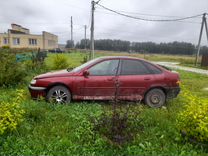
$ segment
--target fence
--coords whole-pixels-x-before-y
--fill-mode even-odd
[[[16,54],[16,61],[19,62],[28,61],[26,60],[38,61],[43,62],[44,60],[47,56],[47,52],[45,51],[41,51],[37,52],[29,52],[21,54]]]

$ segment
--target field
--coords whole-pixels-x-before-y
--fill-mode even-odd
[[[184,100],[180,94],[178,98],[168,101],[167,106],[160,109],[152,109],[142,104],[134,103],[129,104],[131,110],[137,110],[142,112],[138,115],[141,120],[141,130],[138,130],[133,140],[122,145],[118,146],[110,142],[104,137],[93,130],[93,125],[90,118],[96,118],[104,111],[111,109],[111,104],[108,102],[74,102],[69,105],[55,105],[47,103],[44,100],[36,101],[31,100],[27,90],[27,86],[32,77],[43,72],[42,70],[29,73],[25,79],[25,83],[14,86],[0,88],[0,101],[9,101],[16,96],[16,89],[23,89],[25,93],[22,106],[25,111],[24,120],[17,128],[15,131],[6,133],[0,136],[0,155],[207,155],[208,153],[207,147],[186,141],[181,137],[176,125],[176,118],[179,112],[183,110]],[[207,80],[208,80],[207,76],[183,71],[179,71],[182,83],[182,84],[195,95],[202,98],[208,98],[208,91],[204,90],[204,88],[208,88]],[[187,57],[163,55],[148,55],[144,57],[149,60],[160,61],[169,61],[186,62],[187,64],[193,61],[192,58]],[[69,67],[72,68],[79,65],[83,60],[85,54],[81,53],[71,53],[69,54],[65,54],[68,58]],[[46,66],[52,66],[51,59],[54,54],[50,54],[46,61]],[[119,55],[115,53],[107,53],[101,52],[96,54],[96,56],[113,55]],[[141,57],[139,54],[130,54],[132,56]],[[122,55],[130,55],[123,52]],[[125,110],[126,106],[121,105]]]
[[[207,67],[202,67],[200,66],[201,58],[200,56],[198,62],[197,66],[195,66],[195,55],[175,55],[159,54],[148,54],[134,53],[130,53],[122,52],[118,53],[106,51],[96,51],[98,52],[94,55],[97,56],[116,55],[121,55],[137,57],[152,61],[163,61],[168,62],[166,61],[173,62],[177,62],[184,66],[197,68],[208,69]]]

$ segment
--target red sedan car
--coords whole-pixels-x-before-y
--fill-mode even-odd
[[[29,86],[29,90],[31,94],[32,98],[37,98],[40,96],[46,97],[47,100],[57,103],[69,103],[73,100],[110,100],[114,99],[116,94],[118,99],[125,100],[144,100],[145,103],[151,107],[159,107],[163,106],[168,98],[173,98],[177,96],[180,91],[179,82],[179,77],[178,73],[170,71],[158,65],[149,62],[145,60],[132,57],[120,56],[108,57],[103,57],[97,58],[77,67],[70,71],[66,69],[61,71],[52,72],[40,75],[35,77],[31,82]]]

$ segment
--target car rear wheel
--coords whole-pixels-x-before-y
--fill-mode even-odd
[[[155,88],[155,89],[150,90],[145,96],[144,103],[153,108],[157,108],[161,107],[165,104],[166,100],[166,96],[164,92],[160,89]]]
[[[62,104],[66,104],[71,102],[71,94],[70,92],[66,87],[62,86],[55,86],[51,88],[48,92],[46,97],[47,101],[49,101],[51,103]]]

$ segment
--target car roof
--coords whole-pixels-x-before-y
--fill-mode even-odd
[[[143,59],[135,57],[127,56],[101,56],[103,57],[98,57],[98,59],[132,59],[143,60]]]

